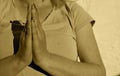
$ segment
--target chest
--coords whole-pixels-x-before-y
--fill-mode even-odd
[[[72,28],[70,24],[71,24],[68,18],[65,13],[62,13],[61,10],[53,10],[44,22],[42,22],[42,26],[45,32],[46,36],[47,47],[49,51],[49,52],[54,53],[58,55],[66,57],[70,59],[75,60],[77,59],[77,49],[76,45],[75,36]],[[16,37],[14,36],[13,35],[12,27],[9,23],[9,25],[7,24],[3,24],[6,26],[7,25],[7,28],[9,29],[4,28],[7,29],[3,31],[0,35],[0,42],[3,42],[1,43],[0,44],[0,49],[1,47],[0,51],[4,52],[3,53],[7,52],[7,54],[6,55],[4,54],[2,55],[5,55],[4,57],[6,56],[7,55],[13,54],[13,49],[15,49],[15,47],[13,45],[13,39]],[[15,17],[10,19],[15,20],[20,20],[20,18],[18,16],[18,15]],[[16,13],[15,12],[10,16],[15,16]],[[19,44],[15,44],[16,47]],[[6,45],[6,47],[3,46]],[[9,18],[8,20],[10,21]],[[8,49],[9,47],[9,51]],[[3,51],[4,50],[6,51]]]
[[[51,5],[47,5],[43,4],[42,6],[38,6],[36,5],[35,9],[36,7],[36,11],[35,15],[37,15],[38,19],[39,17],[40,22],[46,21],[44,20],[47,19],[47,18],[53,10],[53,6]],[[27,8],[28,7],[24,7],[16,6],[14,9],[15,14],[18,19],[25,23],[27,20],[27,15],[29,11]],[[32,8],[32,7],[31,6],[31,8]],[[31,10],[32,12],[32,9]]]

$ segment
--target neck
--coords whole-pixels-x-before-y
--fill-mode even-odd
[[[23,0],[26,4],[31,5],[34,3],[39,1],[41,4],[43,0]]]
[[[15,7],[19,8],[20,7],[27,7],[28,4],[23,0],[14,0],[14,3]]]
[[[45,14],[45,16],[50,12],[53,7],[51,3],[51,0],[44,0],[44,2],[41,0],[35,0],[34,4],[36,5],[39,10],[43,10],[39,12],[42,13],[41,16],[39,17],[43,18],[44,17],[40,17],[43,15],[44,16]],[[27,13],[27,9],[28,3],[24,2],[28,0],[14,0],[14,4],[17,10],[20,15],[20,16],[23,21],[27,21],[24,19],[26,19]],[[32,2],[32,4],[33,4],[33,3]]]
[[[39,1],[39,3],[42,3],[43,0],[18,0],[14,0],[15,4],[18,5],[24,6],[31,5],[34,3],[38,2]]]

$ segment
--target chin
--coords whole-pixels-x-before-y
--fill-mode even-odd
[[[35,2],[37,0],[24,0],[27,4],[31,4]]]

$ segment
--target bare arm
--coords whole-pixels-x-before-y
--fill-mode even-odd
[[[79,62],[73,61],[63,57],[53,54],[51,54],[51,55],[47,57],[48,56],[44,56],[47,58],[43,58],[44,60],[41,59],[42,63],[41,61],[38,65],[48,72],[49,73],[54,76],[90,76],[88,75],[93,76],[105,76],[105,70],[103,66],[104,65],[100,65],[96,63],[81,62]],[[43,55],[42,57],[44,57]]]
[[[78,42],[78,50],[80,58],[83,61],[81,62],[76,62],[65,58],[54,54],[50,54],[50,53],[47,55],[48,54],[42,55],[42,57],[44,60],[41,59],[40,63],[41,62],[39,66],[46,70],[47,71],[54,76],[105,76],[105,71],[104,66],[101,60],[98,50],[93,34],[93,33],[90,26],[84,26],[86,27],[82,28],[80,32],[81,32],[79,36],[80,36],[80,39],[76,42]],[[84,33],[84,34],[81,33],[85,32]]]
[[[66,58],[64,58],[64,57],[49,53],[46,48],[45,39],[44,30],[43,32],[41,25],[40,27],[39,21],[37,24],[37,19],[33,21],[32,20],[32,25],[33,41],[33,59],[36,64],[41,67],[46,71],[52,75],[55,76],[105,76],[105,70],[104,66],[100,57],[98,48],[93,34],[92,28],[90,23],[86,24],[87,25],[83,27],[79,32],[79,36],[77,38],[78,50],[79,56],[82,61],[82,62],[73,61]],[[31,13],[33,13],[33,17],[36,18],[35,14],[38,14],[34,12],[36,11],[35,10]]]
[[[13,55],[11,56],[10,56],[0,60],[0,75],[5,76],[16,76],[24,67],[25,69],[26,64],[23,62],[22,62]]]
[[[30,24],[31,14],[31,9],[29,6],[28,12],[29,10],[27,18],[28,18],[28,20],[26,26],[26,30],[22,31],[20,40],[20,44],[17,54],[6,57],[7,58],[0,59],[0,75],[3,76],[15,76],[28,65],[31,63],[32,59],[32,48],[31,43],[32,45],[31,40],[31,28]]]

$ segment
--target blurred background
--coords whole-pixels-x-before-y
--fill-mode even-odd
[[[101,56],[105,65],[106,70],[107,72],[107,76],[118,76],[120,73],[120,0],[78,0],[78,3],[93,17],[96,21],[96,23],[94,27],[93,28],[97,42],[100,50]],[[3,38],[7,38],[6,41],[10,39],[5,36],[7,35],[3,36]],[[12,45],[10,42],[9,45]],[[1,55],[3,55],[2,52]],[[0,45],[3,46],[5,45]],[[7,47],[6,49],[8,49]]]
[[[106,68],[107,74],[107,76],[120,76],[119,73],[120,75],[120,0],[78,0],[78,3],[93,17],[96,21],[96,23],[94,27],[93,28],[95,35],[100,51],[102,58]]]

